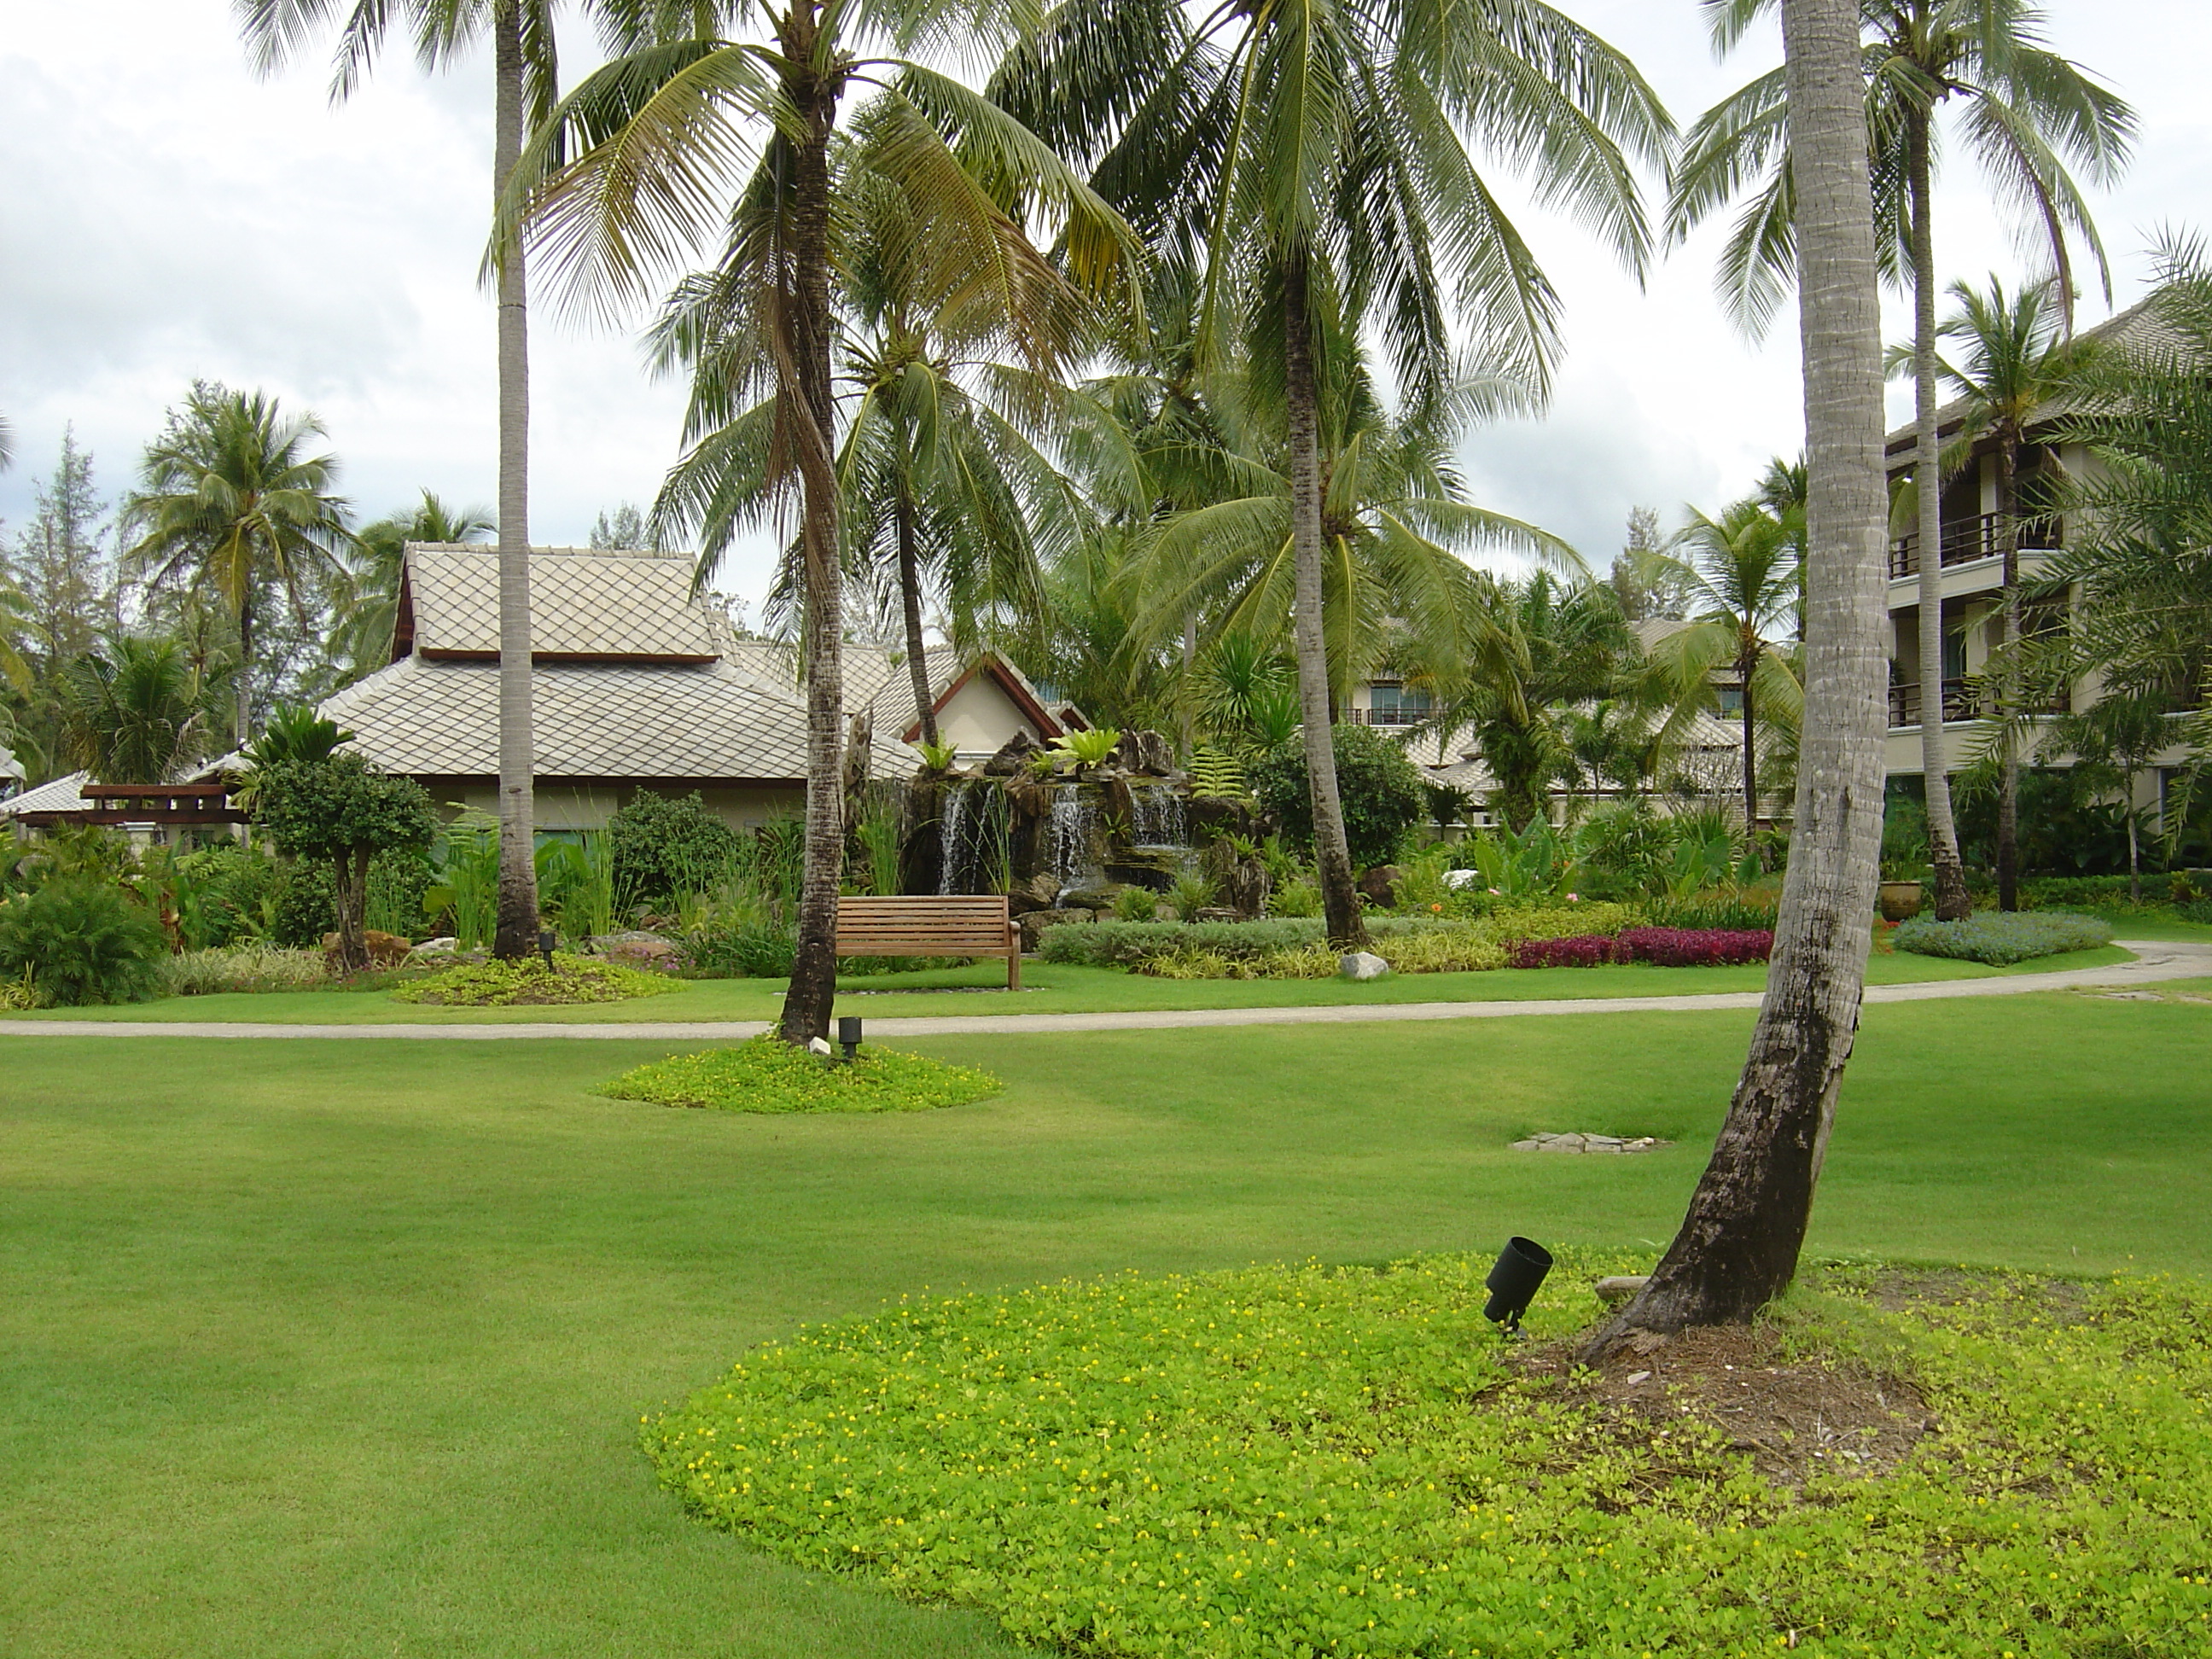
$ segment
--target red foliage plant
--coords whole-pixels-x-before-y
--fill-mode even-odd
[[[1513,968],[1589,967],[1603,964],[1641,962],[1662,966],[1711,966],[1765,962],[1771,954],[1773,936],[1769,930],[1694,929],[1643,927],[1624,930],[1619,936],[1591,935],[1517,942],[1511,947],[1510,963]]]

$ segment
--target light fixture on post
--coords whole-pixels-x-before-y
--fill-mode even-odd
[[[1486,1287],[1490,1294],[1483,1313],[1487,1319],[1502,1324],[1507,1334],[1517,1334],[1522,1319],[1554,1261],[1550,1252],[1530,1239],[1516,1236],[1510,1237],[1486,1279]]]
[[[843,1051],[843,1060],[848,1064],[856,1059],[858,1048],[862,1042],[863,1021],[859,1016],[843,1016],[837,1018],[838,1041]]]
[[[545,966],[550,971],[553,965],[553,957],[556,939],[556,933],[553,929],[546,928],[540,931],[538,937],[538,948]]]

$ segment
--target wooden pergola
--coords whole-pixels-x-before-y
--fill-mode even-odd
[[[244,823],[247,817],[228,804],[231,786],[222,782],[158,785],[88,783],[79,787],[78,794],[86,805],[76,810],[32,811],[18,815],[18,821],[31,826],[49,829],[72,824],[169,826]]]

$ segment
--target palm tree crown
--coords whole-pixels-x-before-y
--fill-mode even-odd
[[[199,383],[143,459],[139,489],[124,501],[123,516],[141,535],[125,554],[158,588],[203,584],[218,595],[237,631],[240,659],[234,736],[241,743],[249,735],[255,624],[269,605],[288,601],[304,630],[309,599],[336,575],[341,554],[351,545],[346,501],[331,492],[337,471],[335,458],[312,447],[325,430],[312,414],[286,415],[270,396]]]

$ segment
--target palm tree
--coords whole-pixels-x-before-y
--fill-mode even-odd
[[[1828,1137],[1837,1092],[1856,1029],[1878,871],[1884,767],[1884,483],[1879,285],[1856,0],[1781,0],[1792,142],[1808,470],[1806,714],[1795,830],[1765,993],[1744,1069],[1713,1153],[1677,1235],[1644,1288],[1585,1346],[1591,1360],[1618,1351],[1634,1332],[1745,1322],[1788,1285],[1795,1272]]]
[[[1226,5],[1202,11],[1162,4],[1067,0],[994,82],[998,96],[1049,140],[1093,163],[1095,181],[1166,248],[1203,269],[1195,332],[1202,360],[1218,363],[1240,337],[1283,412],[1297,662],[1328,936],[1340,945],[1364,940],[1334,780],[1323,578],[1328,538],[1322,446],[1328,336],[1347,342],[1374,327],[1413,407],[1431,401],[1452,379],[1449,334],[1455,311],[1484,353],[1516,378],[1539,380],[1556,349],[1556,296],[1467,151],[1469,137],[1534,173],[1539,191],[1572,209],[1632,265],[1640,266],[1648,241],[1627,156],[1659,156],[1670,128],[1655,95],[1624,57],[1550,8],[1503,0]]]
[[[1778,516],[1754,498],[1728,507],[1718,520],[1695,511],[1674,544],[1686,552],[1662,555],[1666,566],[1689,593],[1692,615],[1686,627],[1656,643],[1650,654],[1662,697],[1674,712],[1669,724],[1678,730],[1694,714],[1718,705],[1716,671],[1725,671],[1741,696],[1742,799],[1747,835],[1758,821],[1757,727],[1761,716],[1784,730],[1796,730],[1802,716],[1803,692],[1784,641],[1795,634],[1803,582],[1800,562],[1804,520],[1794,507]]]
[[[1941,450],[1937,426],[1936,268],[1933,251],[1932,193],[1942,107],[1958,100],[1961,134],[2002,194],[2023,207],[2069,307],[2073,289],[2069,236],[2080,234],[2111,284],[2101,244],[2069,161],[2094,183],[2115,179],[2124,163],[2136,122],[2125,102],[2043,44],[2043,11],[2022,0],[1859,0],[1871,174],[1887,269],[1908,274],[1914,301],[1917,509],[1923,766],[1938,916],[1957,918],[1969,910],[1952,807],[1942,694]],[[1723,258],[1723,298],[1741,323],[1759,329],[1785,289],[1794,247],[1792,145],[1783,77],[1770,72],[1707,112],[1688,135],[1670,192],[1669,231],[1678,237],[1756,179],[1754,194]],[[1777,0],[1704,0],[1717,49],[1728,50]]]
[[[1994,658],[2001,673],[2014,677],[2014,645],[2021,636],[2019,549],[2023,464],[2029,431],[2050,415],[2078,374],[2076,358],[2086,348],[2061,339],[2063,319],[2053,283],[2032,284],[2010,295],[1994,274],[1984,293],[1957,282],[1949,289],[1960,309],[1937,329],[1939,337],[1958,341],[1966,348],[1957,359],[1938,358],[1939,373],[1963,407],[1952,453],[1962,459],[1972,456],[1980,441],[1990,441],[1997,463],[1996,539],[2002,563],[1999,636]],[[2017,909],[2019,868],[2019,756],[2009,734],[2008,710],[2000,706],[1997,732],[2002,747],[1997,811],[1996,872],[2000,908]]]
[[[872,111],[862,110],[836,157],[833,263],[839,272],[836,383],[845,430],[836,459],[847,579],[874,590],[897,613],[924,743],[939,741],[924,639],[924,606],[933,590],[945,599],[954,643],[969,648],[1040,605],[1041,562],[1066,550],[1083,532],[1085,514],[1074,487],[1030,434],[1066,435],[1073,421],[1098,429],[1111,423],[1051,376],[1050,367],[1076,345],[1079,298],[1048,268],[1029,273],[1022,311],[1006,312],[1007,289],[973,282],[973,268],[931,251],[911,198],[872,164],[878,149]],[[779,487],[764,441],[774,430],[774,397],[732,412],[732,390],[774,379],[750,293],[757,275],[741,258],[680,283],[653,332],[657,367],[689,372],[693,384],[685,457],[672,471],[654,513],[658,534],[677,526],[701,531],[700,582],[710,580],[738,529],[772,513]],[[793,599],[788,569],[769,608],[787,611]]]
[[[495,532],[495,519],[483,507],[451,507],[427,488],[414,507],[398,510],[362,527],[356,533],[331,645],[331,656],[348,665],[348,678],[356,678],[384,665],[390,659],[408,543],[464,544],[480,541]]]
[[[330,584],[351,540],[346,524],[349,503],[330,492],[338,468],[332,455],[310,453],[310,441],[327,434],[313,415],[285,416],[275,398],[199,382],[143,455],[138,489],[125,498],[121,515],[141,536],[125,555],[158,588],[204,584],[221,598],[236,632],[238,647],[234,738],[241,744],[249,738],[256,624],[265,605],[286,600],[303,632],[308,628],[309,599]]]
[[[65,668],[62,690],[64,743],[70,760],[103,782],[153,784],[172,781],[186,765],[206,756],[210,724],[204,686],[175,641],[120,636],[109,641],[105,650],[81,656]]]
[[[511,960],[535,950],[539,921],[534,871],[534,759],[528,521],[528,361],[526,250],[515,238],[496,234],[485,264],[495,287],[497,317],[500,680],[499,702],[500,881],[494,955]],[[495,203],[507,192],[528,131],[544,127],[558,96],[553,0],[234,0],[258,69],[272,73],[298,44],[343,11],[333,98],[347,97],[366,76],[394,25],[406,27],[424,67],[444,67],[490,34],[494,57],[494,147],[492,191]],[[617,37],[647,27],[625,0],[604,0]]]
[[[997,289],[1007,318],[1036,318],[1054,272],[1001,202],[1017,203],[1060,221],[1069,271],[1079,283],[1102,285],[1133,266],[1128,228],[1030,131],[957,81],[909,58],[860,55],[858,41],[937,40],[959,20],[953,9],[876,0],[850,8],[818,0],[784,0],[732,15],[729,34],[641,47],[611,61],[577,88],[529,148],[510,202],[571,292],[606,307],[638,302],[683,252],[727,226],[722,267],[733,313],[749,315],[759,347],[723,374],[731,413],[760,402],[768,412],[754,450],[778,490],[798,489],[808,720],[806,848],[796,959],[779,1031],[793,1043],[823,1038],[834,997],[836,902],[842,872],[842,483],[837,471],[833,151],[841,102],[855,86],[873,86],[870,165],[914,203],[919,255]],[[757,20],[762,33],[739,37],[736,26]],[[1042,344],[1040,334],[1024,329],[1024,351]]]
[[[1424,728],[1441,733],[1465,732],[1495,780],[1494,809],[1516,833],[1547,815],[1549,786],[1573,775],[1574,762],[1565,719],[1571,706],[1603,698],[1615,690],[1620,667],[1634,644],[1611,586],[1593,581],[1565,585],[1541,570],[1522,582],[1476,575],[1455,617],[1455,634],[1439,654],[1416,657],[1413,675],[1431,690],[1433,712]]]
[[[1331,383],[1317,413],[1324,515],[1322,610],[1329,719],[1347,704],[1352,684],[1389,662],[1436,664],[1451,657],[1462,621],[1488,593],[1465,555],[1503,550],[1560,571],[1583,574],[1581,559],[1563,540],[1536,526],[1468,502],[1451,453],[1461,430],[1477,416],[1527,409],[1525,389],[1511,381],[1464,382],[1431,407],[1395,417],[1377,400],[1353,342],[1331,342]],[[1183,617],[1205,617],[1200,641],[1239,632],[1295,643],[1297,599],[1292,486],[1276,420],[1263,420],[1260,432],[1240,434],[1249,447],[1207,470],[1234,477],[1209,503],[1168,517],[1150,554],[1148,578],[1150,628],[1163,634]]]

